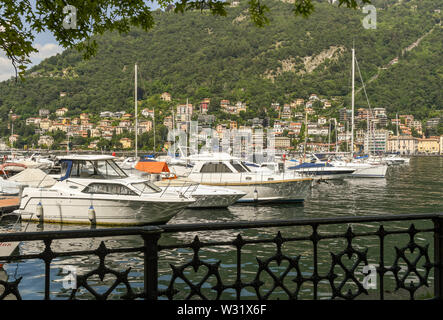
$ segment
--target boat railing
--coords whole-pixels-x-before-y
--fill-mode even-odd
[[[314,218],[303,218],[284,220],[246,221],[112,228],[72,229],[68,230],[0,233],[0,243],[21,241],[20,251],[15,255],[0,258],[7,263],[32,265],[32,268],[10,275],[10,279],[0,279],[1,298],[23,299],[50,298],[87,299],[145,299],[149,300],[168,299],[274,299],[428,299],[443,300],[443,213],[400,214]],[[63,271],[66,264],[76,271],[68,276]],[[45,279],[38,283],[31,280],[42,275]],[[30,282],[40,287],[29,291]],[[117,264],[116,259],[125,263]]]

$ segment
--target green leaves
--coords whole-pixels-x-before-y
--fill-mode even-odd
[[[269,24],[269,20],[264,13],[269,12],[269,8],[265,5],[261,4],[259,0],[249,0],[248,5],[249,3],[249,11],[251,19],[254,23],[255,25],[259,27],[263,27],[268,24]]]
[[[39,32],[48,31],[52,33],[60,45],[65,48],[75,48],[83,53],[83,58],[87,59],[95,55],[97,51],[97,43],[94,37],[108,31],[129,32],[132,27],[138,27],[146,31],[154,27],[154,21],[151,9],[144,0],[119,1],[115,0],[44,0],[36,1],[34,8],[28,0],[15,1],[11,0],[2,0],[0,4],[0,47],[11,61],[19,76],[23,78],[27,66],[30,62],[30,54],[37,51],[33,45],[34,35]],[[162,0],[158,1],[162,8],[169,9],[173,4],[175,7],[174,12],[181,13],[194,10],[207,11],[214,15],[223,16],[227,15],[226,7],[231,3],[218,0],[207,0],[195,1],[181,0],[177,2],[173,0]],[[248,0],[250,18],[254,25],[261,27],[269,24],[268,14],[270,10],[261,0]],[[308,17],[314,10],[313,0],[295,0],[294,14]],[[339,4],[352,8],[358,8],[357,0],[339,0]],[[364,3],[370,3],[370,0],[360,0]],[[76,25],[66,28],[66,26]]]

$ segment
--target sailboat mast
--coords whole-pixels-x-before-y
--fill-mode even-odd
[[[307,161],[306,160],[306,153],[307,143],[308,131],[307,114],[307,110],[305,107],[305,131],[304,148],[304,158],[303,162]]]
[[[135,100],[134,98],[135,110],[135,156],[137,159],[138,155],[138,115],[137,96],[137,64],[135,64],[135,83],[134,92]]]
[[[399,128],[398,130],[399,125],[398,120],[398,112],[396,115],[396,121],[397,137],[397,151],[399,151]]]
[[[355,50],[356,49],[352,48],[352,98],[351,103],[352,107],[351,120],[351,156],[353,159],[354,151],[354,113],[355,93],[355,67]]]
[[[153,124],[154,140],[154,153],[156,149],[156,138],[155,123],[155,106],[153,109]]]

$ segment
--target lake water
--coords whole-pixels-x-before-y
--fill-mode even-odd
[[[443,212],[443,157],[415,157],[406,165],[389,167],[386,179],[351,179],[314,185],[304,205],[247,206],[235,205],[223,210],[186,210],[172,219],[169,224],[272,220],[306,218]],[[262,270],[258,275],[258,258],[264,261],[276,254],[276,245],[272,243],[246,245],[242,248],[241,261],[241,279],[243,283],[252,283],[256,278],[264,282],[259,291],[259,295],[265,295],[272,287],[272,274],[279,275],[287,272],[283,285],[290,292],[299,292],[299,297],[312,298],[312,282],[306,280],[300,287],[293,281],[299,272],[305,278],[309,278],[313,270],[312,242],[308,241],[285,242],[281,251],[288,259],[279,264],[275,261],[269,261],[268,271]],[[44,263],[40,260],[27,260],[5,264],[0,279],[11,281],[23,276],[19,286],[22,299],[42,299],[44,295]],[[63,280],[68,271],[63,269],[69,266],[75,267],[78,274],[83,274],[97,267],[99,260],[96,256],[57,258],[51,265],[51,299],[64,299],[69,297],[71,290],[63,287]],[[237,276],[237,254],[234,246],[227,245],[202,248],[199,253],[200,260],[213,265],[220,261],[220,277],[225,285],[233,285]],[[53,251],[67,251],[96,249],[102,240],[110,248],[141,246],[142,242],[139,236],[102,239],[84,239],[53,242]],[[111,254],[106,259],[106,266],[114,270],[123,271],[130,267],[129,280],[134,291],[139,293],[143,286],[143,258],[141,254]],[[171,264],[177,267],[191,261],[194,251],[184,248],[160,251],[159,282],[160,289],[166,289],[171,279]],[[223,230],[162,235],[160,245],[189,244],[197,234],[201,242],[234,240],[240,231]],[[287,227],[254,229],[241,231],[242,236],[249,240],[273,239],[280,230],[283,237],[296,237],[309,236],[313,229],[309,227]],[[321,276],[330,272],[331,253],[338,255],[346,246],[345,239],[320,240],[318,251],[318,270]],[[353,240],[352,247],[362,252],[367,249],[368,263],[377,263],[379,242],[377,237],[368,237]],[[353,232],[369,232],[378,230],[378,223],[322,226],[318,231],[323,234],[344,233],[351,225]],[[401,248],[407,245],[409,237],[404,235],[386,237],[385,265],[392,265],[396,260],[395,247]],[[104,292],[114,281],[113,276],[106,276],[103,281],[94,275],[88,283],[98,292]],[[184,275],[195,285],[204,277],[208,269],[202,266],[196,273],[190,265],[184,271]],[[22,242],[19,248],[21,254],[39,253],[43,247],[41,242]],[[211,288],[220,280],[212,274],[201,288],[208,299],[217,295]],[[189,293],[188,286],[183,279],[177,279],[173,287],[179,291],[173,298],[184,299]],[[424,247],[428,243],[432,244],[432,233],[423,233],[415,236],[415,242]],[[329,298],[332,292],[327,279],[320,283],[319,298]],[[389,272],[386,276],[385,290],[392,293],[395,288],[395,276]],[[47,224],[43,230],[62,230],[86,228],[83,226],[66,226]],[[246,286],[241,293],[244,298],[257,299],[257,293],[252,286]],[[288,299],[288,295],[283,288],[279,287],[273,291],[272,298]],[[406,230],[410,224],[397,222],[388,224],[389,230]],[[121,283],[109,297],[119,299],[125,292],[125,287]],[[23,222],[15,227],[19,230],[36,231],[36,225]],[[346,273],[337,266],[332,270],[340,276],[334,281],[338,286]],[[235,289],[225,289],[221,298],[235,299]],[[427,256],[422,256],[417,264],[418,272],[425,273],[424,263]],[[356,285],[349,280],[343,287],[343,291],[356,291]],[[418,228],[430,228],[433,224],[423,221],[418,221],[413,224]],[[82,288],[77,294],[77,298],[87,299],[92,295]],[[350,259],[346,259],[345,266],[350,268],[357,258],[354,254]],[[356,269],[359,282],[364,277],[361,264]],[[8,230],[14,222],[2,221],[1,227]],[[298,256],[298,270],[288,265]],[[417,281],[417,277],[413,274],[407,276],[407,281]],[[429,259],[433,259],[432,248],[429,248]],[[432,284],[433,274],[429,273],[429,283]],[[399,261],[399,265],[406,265],[405,261]],[[411,256],[418,255],[416,250]],[[395,293],[399,298],[404,296]],[[378,292],[379,288],[370,293]]]

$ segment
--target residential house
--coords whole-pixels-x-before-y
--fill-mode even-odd
[[[20,136],[16,134],[12,134],[14,135],[9,136],[9,142],[12,147],[13,145],[13,144],[17,142]]]
[[[287,137],[282,137],[276,136],[274,139],[274,147],[277,149],[286,149],[290,148],[291,144],[291,139]]]
[[[430,137],[432,138],[426,138],[418,139],[418,145],[417,149],[418,153],[431,154],[438,154],[440,151],[439,138],[435,137]]]
[[[151,110],[146,108],[141,111],[141,115],[146,118],[147,118],[151,117],[153,120],[154,116],[154,111],[153,109]]]
[[[151,121],[142,121],[144,122],[140,122],[138,126],[139,128],[139,133],[142,133],[151,131],[153,127],[153,122]]]
[[[283,119],[291,119],[292,115],[292,111],[290,105],[288,104],[284,104],[282,111],[280,115],[280,118]]]
[[[113,113],[109,111],[102,111],[104,112],[100,112],[99,116],[101,117],[99,118],[110,118],[114,117],[114,113]]]
[[[126,113],[122,115],[121,118],[123,120],[128,120],[132,118],[132,114],[128,113]]]
[[[69,110],[65,107],[61,108],[60,108],[55,111],[56,116],[59,117],[63,117],[68,111]]]
[[[193,115],[193,105],[188,103],[189,104],[181,104],[177,106],[177,120],[180,121],[186,122],[187,121],[191,121],[192,113]]]
[[[315,94],[311,94],[309,98],[309,100],[314,101],[315,100],[319,100],[319,97]]]
[[[52,120],[51,120],[47,118],[41,120],[39,125],[41,129],[45,131],[49,130],[50,126],[52,126]]]
[[[318,125],[323,125],[327,123],[327,118],[325,117],[320,116],[317,121],[318,123]]]
[[[122,148],[124,149],[128,149],[132,148],[133,143],[132,139],[128,138],[122,138],[118,141],[122,144]]]
[[[167,93],[169,92],[165,92],[163,93],[162,93],[160,98],[162,99],[160,100],[167,101],[171,101],[172,99],[171,94]]]
[[[409,135],[403,135],[401,136],[391,136],[388,140],[387,148],[387,152],[391,152],[398,153],[405,155],[409,155],[416,154],[418,150],[418,139]]]
[[[366,154],[369,154],[386,152],[387,148],[387,143],[389,134],[387,130],[374,130],[369,133],[367,132],[365,135],[364,150]]]
[[[436,117],[438,118],[432,118],[426,121],[426,127],[429,128],[433,128],[437,127],[440,121],[440,118]]]
[[[42,117],[47,117],[50,113],[51,112],[47,109],[39,109],[39,116]]]
[[[271,103],[271,108],[278,112],[280,111],[280,104],[278,103]]]
[[[38,145],[41,146],[51,147],[53,145],[54,141],[54,140],[51,136],[43,135],[41,136],[40,136],[38,141]]]
[[[297,99],[296,99],[295,103],[297,107],[303,106],[304,104],[304,99],[299,98]]]
[[[209,109],[210,101],[211,100],[207,98],[205,99],[204,100],[200,102],[200,113],[203,114],[207,114]]]
[[[163,125],[165,126],[171,130],[173,129],[173,117],[171,116],[167,116],[164,118]]]

